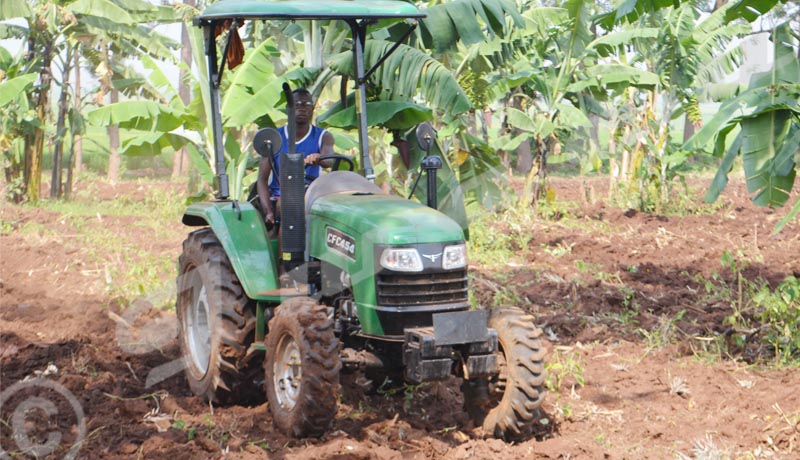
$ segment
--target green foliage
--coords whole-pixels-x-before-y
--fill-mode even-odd
[[[286,116],[275,108],[281,98],[282,92],[281,86],[285,79],[275,77],[275,69],[271,60],[278,56],[279,52],[272,39],[264,41],[256,50],[249,50],[242,65],[236,68],[230,83],[224,94],[221,108],[224,126],[229,128],[242,127],[259,119],[261,124],[265,126],[275,126],[276,122],[281,122]]]
[[[509,208],[502,211],[479,213],[470,222],[470,239],[468,243],[468,251],[470,260],[484,266],[491,267],[505,266],[509,261],[513,260],[518,253],[527,249],[533,237],[531,229],[536,216],[524,210],[518,210],[514,208]]]
[[[450,118],[466,111],[472,107],[469,100],[449,69],[425,52],[406,45],[400,45],[394,53],[382,64],[381,68],[370,77],[370,81],[379,88],[380,100],[401,100],[410,101],[419,93],[427,102]],[[368,40],[364,52],[365,65],[376,62],[393,46],[393,42],[381,40]],[[353,57],[351,52],[345,52],[331,59],[331,68],[342,74],[352,77],[354,74]]]
[[[546,386],[550,392],[559,392],[565,383],[572,383],[582,387],[585,382],[584,377],[584,373],[586,365],[581,355],[577,352],[573,350],[564,350],[556,349],[550,356],[549,360],[545,365],[546,380]]]
[[[761,335],[771,348],[776,360],[779,364],[800,364],[800,278],[789,276],[774,289],[770,290],[768,286],[762,286],[754,296],[753,300],[759,310],[756,316],[762,325]]]
[[[780,2],[787,3],[789,0],[740,0],[733,2],[733,7],[726,12],[726,21],[732,21],[738,18],[743,18],[750,22],[754,21],[767,13]]]
[[[710,121],[686,143],[685,147],[690,149],[704,146],[713,141],[714,154],[722,158],[722,162],[706,196],[706,201],[714,202],[727,184],[729,173],[737,156],[742,155],[748,192],[753,194],[753,202],[759,205],[780,206],[787,201],[794,182],[798,166],[797,153],[800,149],[800,75],[800,65],[793,51],[799,41],[787,24],[783,24],[775,29],[772,35],[774,62],[772,69],[764,73],[754,75],[747,90],[721,106],[716,116]],[[727,148],[728,136],[735,133],[737,135]],[[789,215],[796,215],[799,208],[796,203]],[[775,229],[776,233],[789,219],[782,221]]]
[[[732,283],[716,273],[710,281],[697,276],[696,281],[700,282],[709,296],[717,302],[730,306],[730,312],[724,322],[730,327],[719,341],[718,347],[730,354],[739,354],[745,352],[744,359],[761,360],[771,357],[776,365],[800,366],[800,279],[794,276],[788,276],[773,289],[766,281],[760,278],[750,279],[744,276],[744,271],[751,262],[743,253],[724,251],[720,261],[722,265],[734,278]]]
[[[71,229],[71,242],[77,248],[85,248],[84,262],[101,270],[106,283],[107,294],[130,301],[146,295],[154,295],[153,304],[162,308],[175,304],[169,297],[174,294],[167,288],[165,297],[160,294],[166,280],[172,279],[175,273],[174,255],[160,254],[143,249],[136,238],[140,238],[140,233],[127,235],[105,228],[102,224],[102,218],[129,218],[133,226],[153,236],[153,240],[177,239],[184,229],[177,225],[184,210],[183,198],[170,190],[157,187],[149,187],[150,183],[143,181],[142,185],[148,191],[142,200],[129,195],[123,195],[112,200],[99,200],[96,190],[89,187],[75,194],[72,201],[43,201],[39,206],[49,212],[57,213],[59,222]],[[40,234],[51,229],[39,227],[24,227],[16,231]],[[115,254],[114,258],[108,258],[108,254]],[[134,234],[134,242],[129,238]]]
[[[415,126],[424,121],[429,121],[433,119],[432,111],[425,107],[410,102],[400,101],[372,101],[367,103],[368,122],[370,126],[381,126],[387,129],[406,129],[411,126]],[[340,101],[325,113],[317,117],[317,124],[324,127],[336,127],[348,129],[358,128],[355,105],[351,102],[347,108],[342,109]]]
[[[30,86],[37,79],[37,74],[30,73],[18,76],[14,78],[1,82],[0,83],[0,106],[4,106],[14,100]]]
[[[507,0],[453,0],[428,7],[422,11],[428,16],[420,21],[420,34],[423,44],[427,48],[442,52],[454,49],[459,42],[469,45],[484,41],[486,37],[484,30],[488,30],[492,34],[503,36],[509,31],[506,17],[510,17],[517,26],[521,26],[522,19],[513,1]]]
[[[685,314],[685,310],[682,310],[671,318],[661,317],[657,326],[650,330],[640,328],[636,331],[643,336],[648,351],[661,349],[674,341],[677,329],[676,323],[682,320]]]

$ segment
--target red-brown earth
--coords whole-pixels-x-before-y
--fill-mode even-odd
[[[45,208],[2,203],[0,259],[0,452],[15,458],[147,459],[464,459],[468,458],[545,459],[800,458],[800,375],[795,368],[774,366],[762,346],[737,347],[734,338],[747,334],[726,322],[747,292],[739,296],[740,277],[745,290],[759,279],[773,288],[788,275],[800,276],[800,223],[792,222],[776,237],[769,234],[783,212],[752,206],[742,183],[733,182],[715,206],[701,205],[702,183],[685,199],[685,212],[657,215],[622,209],[584,198],[607,186],[601,180],[553,179],[557,199],[549,218],[498,219],[490,233],[505,236],[509,249],[472,263],[472,289],[481,305],[516,304],[534,314],[547,339],[550,388],[533,438],[511,443],[487,438],[463,416],[458,382],[452,381],[381,393],[365,393],[356,383],[357,376],[343,376],[340,409],[329,432],[320,439],[289,439],[274,429],[266,405],[213,407],[192,396],[182,375],[168,367],[179,359],[173,310],[151,307],[155,297],[145,295],[133,302],[109,288],[117,276],[137,277],[135,270],[109,272],[109,266],[136,267],[136,251],[176,261],[186,232],[175,215],[174,228],[157,228],[129,215],[78,216]],[[94,201],[145,202],[155,189],[179,194],[178,186],[156,182],[132,181],[113,186],[101,182],[81,183]],[[123,246],[95,245],[85,235],[123,236]],[[58,433],[51,450],[31,451],[30,447],[47,442],[48,433]],[[732,254],[741,270],[720,263],[725,252]],[[174,274],[167,274],[162,281],[168,291]]]

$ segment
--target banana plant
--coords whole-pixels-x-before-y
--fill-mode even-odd
[[[23,52],[28,72],[38,74],[37,82],[26,95],[36,114],[36,127],[24,135],[23,140],[26,161],[23,176],[27,198],[32,201],[38,201],[41,176],[41,163],[45,142],[45,131],[51,120],[50,89],[55,82],[53,67],[61,60],[63,69],[67,68],[66,59],[60,59],[63,53],[76,48],[90,56],[94,49],[90,43],[99,35],[121,47],[128,47],[131,52],[141,53],[144,49],[160,55],[168,54],[163,41],[146,26],[139,23],[159,20],[169,14],[170,8],[155,6],[142,0],[78,0],[74,1],[32,0],[4,0],[0,9],[0,33],[23,39],[26,46]],[[62,139],[66,129],[59,129],[57,135]],[[64,120],[64,109],[60,109],[59,119]],[[60,100],[67,100],[66,93]],[[61,90],[68,90],[65,84]],[[63,107],[67,104],[58,104]]]
[[[272,23],[248,23],[243,40],[261,44],[246,55],[243,65],[225,74],[222,107],[226,152],[232,180],[232,197],[244,189],[236,184],[247,183],[244,176],[249,158],[248,138],[254,125],[273,126],[285,120],[285,115],[278,108],[282,102],[280,85],[284,80],[309,88],[316,97],[335,76],[347,77],[352,72],[351,53],[342,52],[347,30],[338,22],[313,21],[306,23],[284,25],[277,34]],[[471,44],[489,35],[504,35],[509,29],[507,18],[519,16],[510,0],[458,0],[430,6],[426,11],[431,17],[421,23],[417,35],[410,40],[414,46],[402,45],[373,77],[373,83],[377,89],[370,101],[370,124],[398,130],[407,129],[420,121],[434,118],[432,109],[451,120],[472,107],[449,69],[417,47],[427,45],[443,51],[453,49],[462,39]],[[214,169],[207,157],[209,133],[197,133],[198,142],[186,140],[173,130],[168,133],[147,132],[135,135],[122,148],[127,154],[152,152],[160,146],[174,147],[186,142],[195,148],[189,153],[197,167],[208,173]],[[383,39],[397,34],[398,28],[390,26],[376,29],[367,42],[365,63],[368,67],[376,62],[391,43]],[[319,118],[331,126],[350,127],[352,106],[343,99],[325,116]],[[205,64],[199,32],[194,29],[190,34],[200,81],[204,78]],[[285,60],[285,55],[278,50],[293,48],[306,58],[302,68]],[[194,105],[205,114],[210,108],[206,94],[202,93]],[[266,35],[278,35],[282,41],[279,48],[274,40],[260,41]],[[336,133],[337,144],[347,145],[347,138]],[[419,93],[430,107],[421,106],[415,98]],[[133,113],[118,116],[118,120],[131,120]],[[151,104],[145,116],[157,116]],[[106,116],[99,110],[92,118],[99,120]],[[124,110],[125,105],[112,105],[111,112],[116,107]],[[196,118],[202,123],[204,114]]]
[[[25,186],[23,179],[23,171],[25,164],[25,147],[24,143],[25,135],[36,129],[37,125],[36,113],[30,106],[26,94],[33,86],[38,77],[38,73],[23,73],[23,63],[14,59],[4,48],[0,48],[0,72],[5,74],[6,80],[0,82],[0,156],[2,160],[6,184],[6,194],[9,199],[15,202],[19,202],[24,198]]]
[[[776,207],[782,206],[788,201],[800,163],[800,64],[794,53],[799,41],[797,32],[792,31],[787,22],[775,28],[771,35],[773,62],[772,68],[766,72],[753,75],[747,89],[734,98],[722,104],[715,116],[684,145],[685,149],[697,149],[712,145],[715,156],[721,157],[721,164],[705,197],[708,202],[714,202],[728,183],[728,176],[737,157],[742,156],[748,192],[752,194],[752,200],[756,205]],[[797,200],[783,219],[775,227],[772,233],[777,233],[800,213],[800,200]]]
[[[604,57],[612,55],[623,61],[631,56],[632,60],[658,76],[654,86],[641,93],[641,102],[633,106],[638,114],[632,126],[620,125],[618,129],[639,133],[630,145],[623,145],[621,178],[628,180],[626,190],[639,197],[628,205],[638,205],[642,209],[658,209],[670,200],[673,179],[680,179],[687,159],[693,152],[683,150],[672,132],[671,121],[684,116],[687,134],[702,123],[697,97],[712,83],[733,70],[740,60],[741,52],[739,47],[729,47],[733,40],[750,32],[750,27],[729,13],[741,2],[725,4],[709,14],[705,13],[706,1],[692,0],[676,3],[657,0],[627,0],[612,12],[596,17],[597,23],[611,32],[595,41],[595,48],[599,55]],[[619,98],[620,103],[627,104],[627,98]],[[653,40],[660,44],[657,48],[652,46]],[[615,130],[611,138],[618,137]]]
[[[580,101],[574,95],[585,88],[569,88],[578,78],[580,68],[591,62],[591,57],[587,51],[592,38],[589,28],[593,3],[582,0],[567,0],[559,7],[539,7],[525,11],[526,27],[520,32],[529,44],[526,48],[526,59],[522,59],[514,66],[510,78],[503,75],[497,77],[498,88],[510,90],[512,95],[505,108],[505,118],[509,126],[517,130],[516,136],[503,141],[509,146],[532,141],[535,148],[535,161],[527,175],[523,192],[519,198],[519,206],[526,206],[537,201],[545,191],[546,172],[548,153],[560,149],[561,141],[592,124],[580,109]]]

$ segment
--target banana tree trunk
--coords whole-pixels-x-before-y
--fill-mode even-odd
[[[109,152],[110,152],[108,168],[108,179],[110,182],[115,183],[119,181],[120,177],[121,158],[118,152],[119,142],[119,128],[116,124],[107,128],[107,131],[109,139]],[[119,94],[118,90],[114,89],[111,91],[110,102],[113,104],[119,101]]]
[[[52,80],[51,65],[53,54],[53,41],[47,41],[44,46],[42,60],[42,65],[39,76],[40,87],[36,92],[36,114],[39,124],[32,136],[28,138],[29,143],[26,147],[26,155],[24,176],[25,180],[27,197],[30,202],[39,202],[40,192],[45,131],[49,112],[49,91]]]
[[[121,159],[118,152],[119,142],[119,128],[115,125],[107,127],[107,133],[109,140],[109,160],[108,165],[107,178],[110,182],[114,183],[119,180],[120,174]],[[110,104],[118,103],[119,94],[112,84],[112,76],[111,53],[110,46],[107,42],[103,42],[103,58],[105,66],[105,70],[101,77],[101,88],[104,94],[110,94]]]
[[[188,23],[184,21],[181,28],[181,62],[185,65],[180,68],[179,76],[178,89],[179,96],[185,107],[191,102],[191,88],[188,83],[189,75],[188,69],[192,69],[192,52],[191,41],[189,36]],[[187,147],[184,147],[177,151],[173,155],[173,160],[172,179],[180,178],[189,168],[189,160]],[[184,4],[191,7],[195,6],[197,0],[184,0]]]
[[[627,184],[631,175],[631,156],[629,148],[624,148],[622,154],[622,164],[620,170],[620,178],[621,182]],[[630,137],[631,131],[630,125],[625,125],[625,133],[623,138],[627,141]]]
[[[618,120],[616,117],[611,125],[608,145],[609,166],[610,172],[610,176],[608,194],[608,198],[611,198],[616,192],[622,172],[617,161],[617,144],[615,135],[618,124]]]
[[[62,191],[62,164],[64,140],[66,132],[66,117],[68,109],[69,76],[71,71],[72,57],[72,46],[67,46],[67,54],[63,71],[63,80],[58,105],[58,115],[56,129],[56,133],[54,141],[53,160],[50,195],[51,198],[60,198]]]
[[[75,69],[74,102],[76,112],[80,112],[81,96],[81,80],[80,57],[80,53],[76,51],[74,65]],[[72,146],[74,158],[74,169],[76,174],[80,174],[82,167],[82,158],[83,154],[82,141],[82,135],[78,132],[74,137]],[[71,186],[72,174],[68,174],[67,189],[71,191]],[[72,162],[70,162],[68,168],[72,169]]]

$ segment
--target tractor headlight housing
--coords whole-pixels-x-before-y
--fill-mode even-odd
[[[465,267],[467,264],[466,244],[459,244],[445,247],[442,263],[442,269],[448,270]]]
[[[398,272],[421,272],[423,268],[422,260],[417,249],[411,248],[386,248],[382,253],[380,259],[380,265],[386,269]]]

